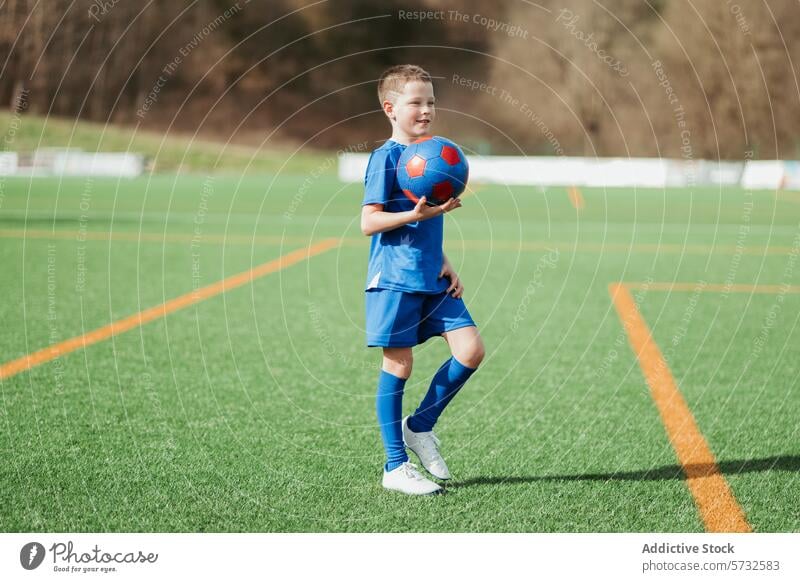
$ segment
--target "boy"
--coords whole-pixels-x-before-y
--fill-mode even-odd
[[[392,137],[371,154],[365,178],[365,195],[362,205],[361,228],[364,235],[372,236],[366,290],[366,326],[368,347],[383,347],[383,361],[377,391],[377,414],[387,458],[383,474],[383,487],[414,495],[436,494],[443,491],[442,487],[422,475],[408,459],[404,443],[417,455],[425,469],[433,476],[442,480],[450,479],[450,473],[438,449],[439,442],[432,429],[444,408],[480,364],[485,354],[482,340],[462,300],[463,285],[443,251],[443,215],[461,206],[461,200],[455,198],[440,206],[427,206],[425,197],[415,201],[403,194],[395,180],[397,162],[405,147],[420,137],[428,135],[435,116],[433,85],[430,75],[417,65],[399,65],[386,70],[378,81],[378,95],[384,112],[392,125]],[[401,419],[403,389],[412,369],[412,348],[438,334],[446,340],[452,355],[438,370],[422,402],[413,415]]]

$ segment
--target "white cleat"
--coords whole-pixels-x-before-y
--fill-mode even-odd
[[[437,478],[442,480],[446,480],[451,478],[448,468],[438,449],[440,442],[432,431],[415,433],[408,426],[408,415],[402,420],[402,430],[404,443],[417,455],[424,468],[432,475]]]
[[[390,490],[394,490],[411,495],[428,495],[441,493],[444,490],[439,485],[421,475],[414,464],[409,462],[406,462],[389,472],[384,471],[382,483],[383,487]]]

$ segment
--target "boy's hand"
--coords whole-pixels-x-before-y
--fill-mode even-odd
[[[426,205],[427,198],[424,196],[420,198],[412,212],[413,216],[418,220],[425,220],[461,207],[461,200],[458,198],[452,198],[445,203],[439,206],[435,206],[431,207]]]
[[[447,277],[450,281],[450,285],[446,292],[449,293],[452,291],[452,296],[455,298],[460,298],[463,294],[464,289],[457,274],[447,259],[445,257],[439,277]]]

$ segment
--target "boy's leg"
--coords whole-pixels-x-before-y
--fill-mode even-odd
[[[449,345],[452,356],[439,369],[435,375],[425,396],[414,414],[408,418],[407,424],[409,429],[414,432],[427,432],[432,430],[442,412],[459,390],[479,366],[485,354],[485,348],[476,326],[472,325],[441,333]]]
[[[481,337],[476,326],[471,326],[463,327],[450,331],[443,332],[442,335],[447,343],[452,355],[460,362],[464,365],[474,369],[480,365],[485,355],[485,348]]]
[[[396,468],[408,460],[402,436],[402,399],[404,387],[407,379],[411,375],[413,357],[411,348],[384,348],[383,364],[379,379],[376,402],[377,416],[387,459],[384,470],[388,472]]]

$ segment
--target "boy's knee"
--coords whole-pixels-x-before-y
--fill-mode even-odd
[[[485,356],[485,348],[481,340],[479,339],[466,346],[459,354],[454,354],[457,360],[463,364],[463,365],[474,369],[479,367]]]
[[[393,360],[384,360],[383,365],[383,370],[399,378],[406,379],[410,377],[412,370],[412,362],[400,362]]]
[[[411,349],[398,349],[388,350],[384,350],[383,366],[383,370],[391,374],[400,378],[407,378],[411,375],[413,364],[413,357]]]

